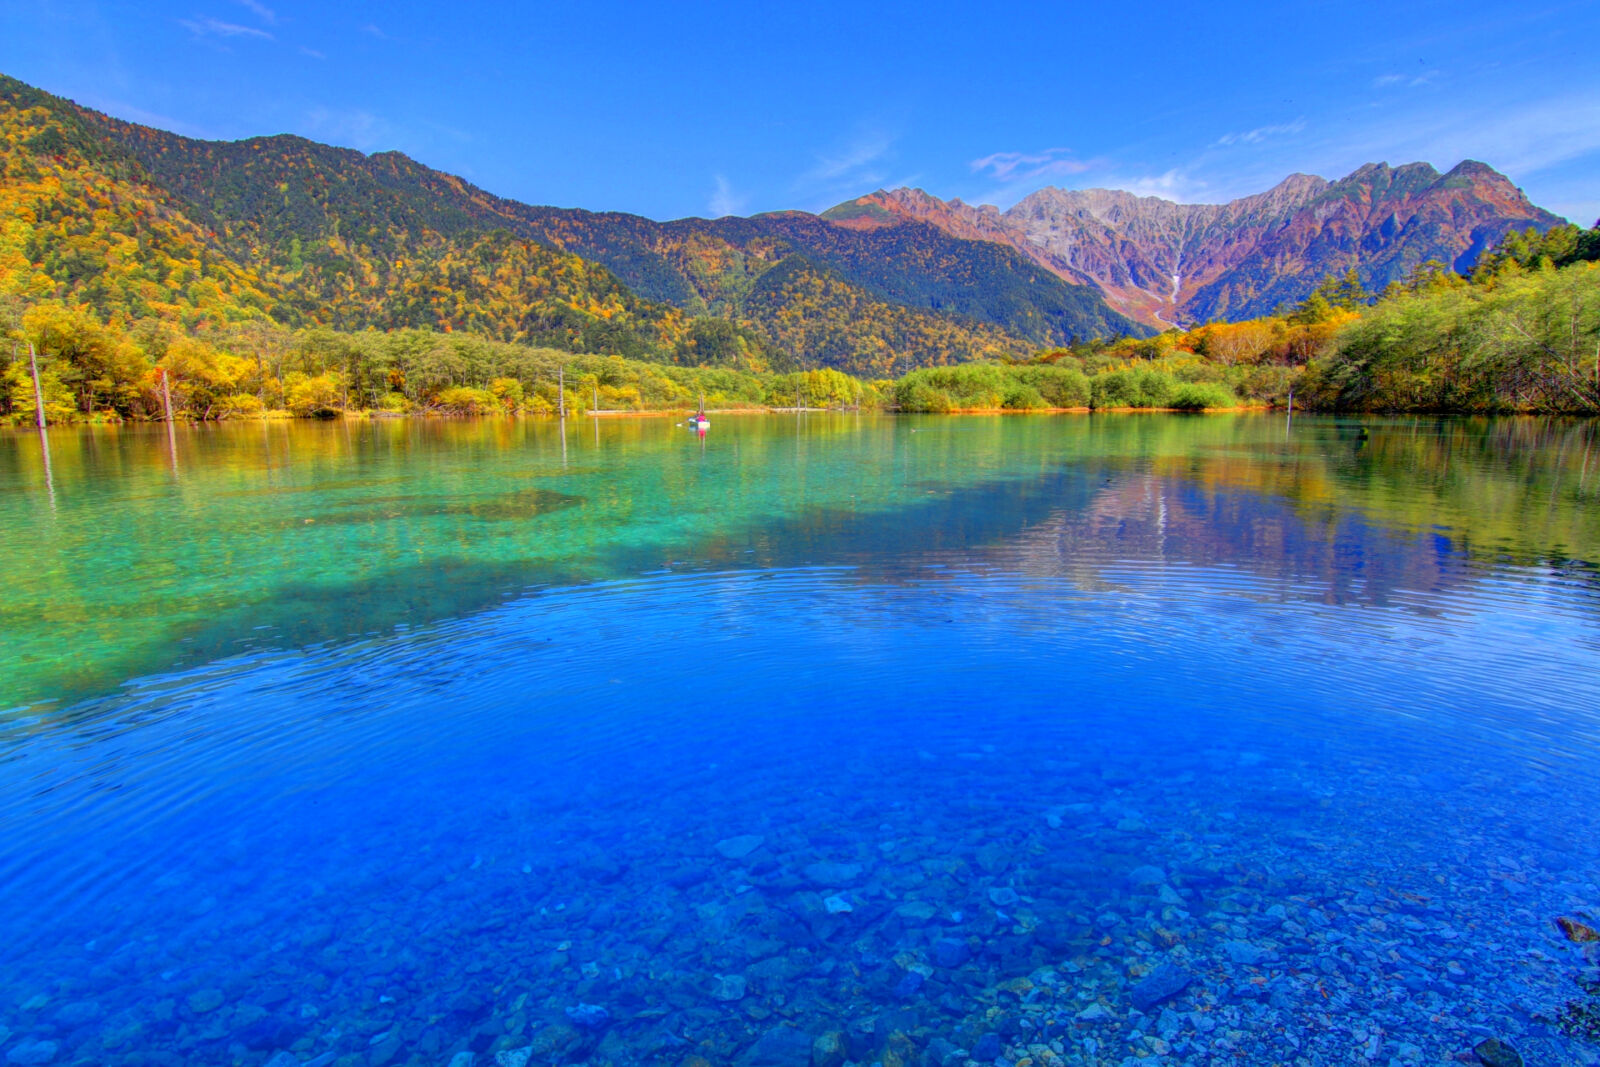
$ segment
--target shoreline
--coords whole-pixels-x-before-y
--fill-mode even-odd
[[[718,417],[810,414],[821,415],[935,416],[1199,415],[1292,413],[1288,407],[1269,404],[1251,404],[1226,407],[1195,409],[1163,407],[1049,407],[1022,409],[994,408],[955,408],[938,412],[905,411],[893,408],[862,409],[844,408],[777,408],[757,407],[707,408],[705,415]],[[383,421],[427,420],[460,421],[487,419],[511,419],[560,420],[561,415],[539,412],[452,414],[437,412],[398,413],[375,411],[338,412],[328,416],[298,416],[277,410],[233,417],[201,420],[177,418],[174,425],[196,426],[232,423]],[[1591,419],[1596,417],[1579,413],[1438,411],[1317,411],[1295,408],[1293,415],[1337,417],[1522,418]],[[564,417],[615,420],[638,419],[686,419],[696,413],[694,408],[668,410],[600,410],[576,412]],[[163,426],[165,420],[117,419],[82,419],[48,424],[47,428],[88,427]],[[0,423],[0,430],[38,432],[31,423]]]
[[[564,417],[552,412],[493,412],[471,413],[354,411],[320,415],[297,416],[280,410],[210,419],[174,419],[174,425],[198,425],[258,422],[316,422],[434,420],[595,418],[600,419],[684,419],[696,414],[696,409],[650,410],[603,409],[570,413]],[[1001,415],[1006,416],[1126,414],[1222,414],[1287,410],[1273,405],[1239,405],[1227,407],[1195,409],[1164,407],[1121,407],[959,408],[935,412],[909,411],[893,408],[859,409],[855,408],[793,407],[770,408],[762,407],[708,408],[704,413],[709,416],[747,416],[807,414],[912,416],[923,415]],[[77,419],[47,424],[52,427],[165,425],[165,419]],[[38,427],[25,423],[5,425],[6,430],[34,430]]]

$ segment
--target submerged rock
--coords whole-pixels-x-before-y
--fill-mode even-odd
[[[1156,967],[1130,990],[1130,998],[1134,1007],[1141,1011],[1146,1011],[1183,991],[1193,980],[1193,976],[1187,971],[1173,963],[1165,962]]]
[[[829,1031],[816,1038],[812,1045],[810,1062],[812,1067],[840,1067],[848,1058],[849,1048],[847,1035],[841,1031]]]
[[[1230,961],[1236,964],[1248,966],[1253,966],[1261,962],[1266,953],[1261,947],[1250,942],[1238,940],[1230,940],[1222,943],[1221,949]]]
[[[747,979],[741,975],[716,975],[710,995],[715,1000],[726,1002],[733,1002],[741,999],[746,995],[747,987]]]
[[[990,901],[997,907],[1010,907],[1020,902],[1020,898],[1016,891],[1008,887],[991,888],[987,894]]]
[[[609,1013],[604,1007],[585,1003],[581,1003],[574,1007],[569,1007],[565,1009],[566,1014],[575,1026],[584,1029],[596,1030],[602,1028],[608,1023],[610,1018]]]
[[[216,1010],[224,1003],[225,997],[221,990],[212,988],[195,992],[187,997],[187,1005],[191,1011],[197,1014],[204,1014]]]
[[[765,836],[752,834],[727,838],[717,842],[714,847],[719,854],[728,859],[738,860],[747,857],[762,845],[765,841]]]
[[[59,1050],[57,1042],[50,1040],[22,1040],[7,1053],[7,1063],[27,1066],[47,1064],[55,1060]]]
[[[582,1037],[574,1026],[562,1023],[557,1023],[546,1027],[534,1034],[531,1041],[532,1056],[542,1060],[549,1060],[558,1062],[583,1041]],[[569,1013],[575,1009],[568,1009]]]
[[[939,966],[946,968],[956,968],[965,964],[970,957],[970,951],[966,941],[954,938],[941,938],[934,943],[932,950],[933,961]]]
[[[1600,942],[1600,931],[1578,920],[1563,916],[1555,919],[1555,923],[1566,938],[1573,943],[1579,943]]]
[[[99,1019],[104,1013],[100,1003],[91,1001],[81,1001],[66,1004],[57,1013],[56,1020],[59,1025],[70,1028],[74,1028],[90,1024]]]
[[[1129,883],[1136,888],[1159,886],[1167,882],[1167,873],[1159,867],[1151,865],[1146,865],[1134,869],[1129,875]]]
[[[1474,1052],[1481,1064],[1487,1067],[1523,1067],[1524,1061],[1519,1052],[1510,1045],[1495,1037],[1489,1037],[1474,1047]]]
[[[800,1067],[810,1062],[813,1049],[813,1041],[806,1033],[791,1025],[780,1024],[765,1033],[736,1060],[738,1067]]]
[[[926,976],[919,971],[913,970],[905,973],[896,984],[893,990],[895,996],[903,999],[915,996],[926,982]]]
[[[402,1048],[402,1039],[398,1031],[393,1031],[374,1044],[368,1056],[368,1067],[382,1067],[395,1059],[399,1054]]]
[[[827,861],[822,861],[810,864],[803,868],[803,873],[807,880],[816,886],[834,888],[845,887],[853,884],[860,878],[864,868],[858,864],[842,863]]]
[[[962,1050],[946,1039],[941,1037],[935,1037],[928,1045],[925,1055],[925,1063],[930,1067],[955,1067],[965,1061],[966,1057]]]

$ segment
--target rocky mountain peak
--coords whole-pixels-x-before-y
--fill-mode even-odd
[[[1325,276],[1355,268],[1372,290],[1404,276],[1414,264],[1433,258],[1464,267],[1510,228],[1554,226],[1560,219],[1535,207],[1502,175],[1479,161],[1465,160],[1442,176],[1430,163],[1368,163],[1334,182],[1304,172],[1291,174],[1266,191],[1222,204],[1188,204],[1111,189],[1040,188],[1007,210],[942,201],[921,190],[880,190],[851,204],[858,215],[872,208],[876,219],[912,218],[935,225],[957,237],[1004,242],[1067,280],[1096,284],[1116,309],[1151,326],[1261,315],[1304,298]]]

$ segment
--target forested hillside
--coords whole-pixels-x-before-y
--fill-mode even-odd
[[[424,225],[372,218],[364,226],[340,225],[338,215],[300,239],[289,226],[280,229],[229,219],[222,210],[206,211],[162,186],[117,141],[107,141],[74,109],[11,81],[0,89],[0,190],[7,223],[0,237],[0,292],[28,304],[45,300],[80,309],[105,325],[156,321],[184,331],[254,320],[284,326],[392,329],[419,326],[474,332],[500,340],[668,359],[692,334],[691,317],[678,309],[640,299],[601,266],[498,230],[464,230],[454,237]],[[310,151],[290,163],[318,183],[318,153]]]
[[[4,250],[13,275],[3,291],[28,302],[46,299],[84,308],[102,323],[155,317],[183,330],[256,317],[289,328],[465,330],[494,340],[679,363],[779,369],[823,365],[869,374],[915,363],[947,363],[1126,329],[1090,292],[1063,285],[1007,249],[953,239],[929,227],[929,250],[836,238],[829,226],[807,216],[662,225],[636,217],[534,208],[499,199],[393,152],[368,156],[288,136],[224,143],[197,141],[108,118],[9,79],[0,79],[0,118],[7,179],[0,191],[12,221]],[[789,293],[826,295],[815,307],[770,299],[799,270],[817,283]],[[757,280],[782,264],[784,269],[763,288]]]

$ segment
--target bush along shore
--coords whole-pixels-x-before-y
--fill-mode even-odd
[[[1597,414],[1600,402],[1600,236],[1568,226],[1545,234],[1510,235],[1468,278],[1427,263],[1377,298],[1363,291],[1354,274],[1327,280],[1301,304],[1269,318],[1170,330],[1154,338],[1098,340],[1003,359],[911,369],[896,379],[861,379],[829,367],[779,372],[754,359],[693,366],[514,344],[446,331],[340,332],[322,328],[291,331],[264,319],[182,328],[162,320],[102,322],[87,307],[10,299],[0,309],[0,421],[32,425],[41,396],[47,423],[164,419],[169,394],[174,418],[331,417],[346,413],[466,415],[684,411],[702,404],[716,409],[837,408],[915,412],[1084,410],[1199,410],[1289,406],[1321,411]]]

